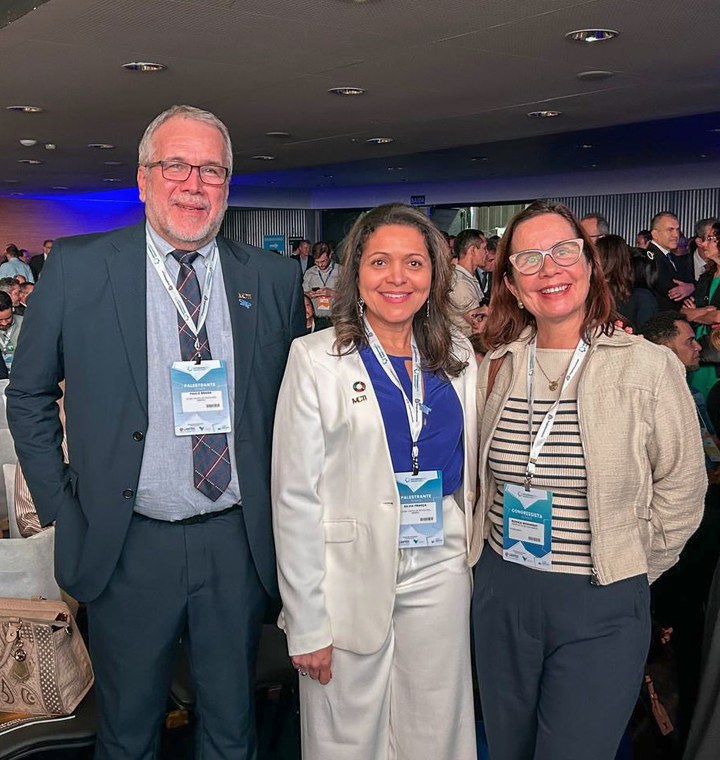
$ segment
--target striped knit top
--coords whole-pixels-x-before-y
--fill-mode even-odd
[[[582,369],[575,376],[563,395],[553,429],[537,463],[533,487],[552,491],[552,571],[591,575],[592,563],[590,553],[591,534],[588,514],[586,471],[578,418],[577,391]],[[496,483],[496,493],[488,517],[490,524],[490,546],[502,555],[503,533],[503,492],[505,484],[522,484],[529,454],[527,372],[524,366],[518,373],[492,439],[489,450],[489,466]],[[533,434],[534,438],[545,415],[558,396],[573,350],[537,348]],[[548,381],[540,367],[552,381],[561,378],[555,391],[550,390]]]

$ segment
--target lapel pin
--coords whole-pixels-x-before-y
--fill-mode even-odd
[[[253,297],[251,293],[238,293],[238,302],[240,306],[247,309],[251,308],[252,304],[252,299]]]
[[[353,390],[357,392],[363,392],[366,388],[366,384],[362,381],[356,381],[353,385]]]

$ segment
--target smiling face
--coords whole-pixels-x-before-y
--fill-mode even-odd
[[[559,266],[549,255],[545,257],[543,267],[534,275],[523,275],[513,270],[512,279],[506,278],[507,285],[511,292],[535,318],[539,330],[550,329],[559,325],[576,327],[579,339],[589,288],[591,267],[584,253],[577,262],[567,267]],[[516,227],[511,244],[511,253],[532,250],[546,250],[560,242],[577,238],[577,232],[567,220],[557,214],[547,213],[526,220]]]
[[[358,270],[358,288],[360,296],[365,301],[365,313],[373,329],[377,332],[383,329],[395,329],[412,324],[414,314],[423,307],[429,296],[432,279],[432,264],[423,235],[417,228],[405,225],[384,225],[369,236],[363,248]]]
[[[159,165],[152,168],[139,166],[137,177],[141,200],[146,203],[146,215],[150,225],[169,243],[179,250],[194,250],[210,242],[218,232],[227,206],[229,182],[218,186],[205,184],[201,181],[197,170],[193,168],[187,180],[181,182],[164,179]],[[228,166],[223,137],[216,127],[197,120],[176,116],[163,123],[154,134],[151,147],[151,161],[175,160],[198,166],[211,164]]]

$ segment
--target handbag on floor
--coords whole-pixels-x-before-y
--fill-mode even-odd
[[[93,684],[94,678],[90,659],[83,640],[67,604],[61,601],[37,599],[0,598],[0,711],[33,715],[67,715],[72,713]]]

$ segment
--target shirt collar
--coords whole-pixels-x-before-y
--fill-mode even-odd
[[[147,230],[151,238],[157,249],[163,256],[167,257],[175,248],[157,233],[149,222],[146,222]],[[215,238],[205,245],[196,249],[197,253],[205,259],[210,253],[215,243]]]

